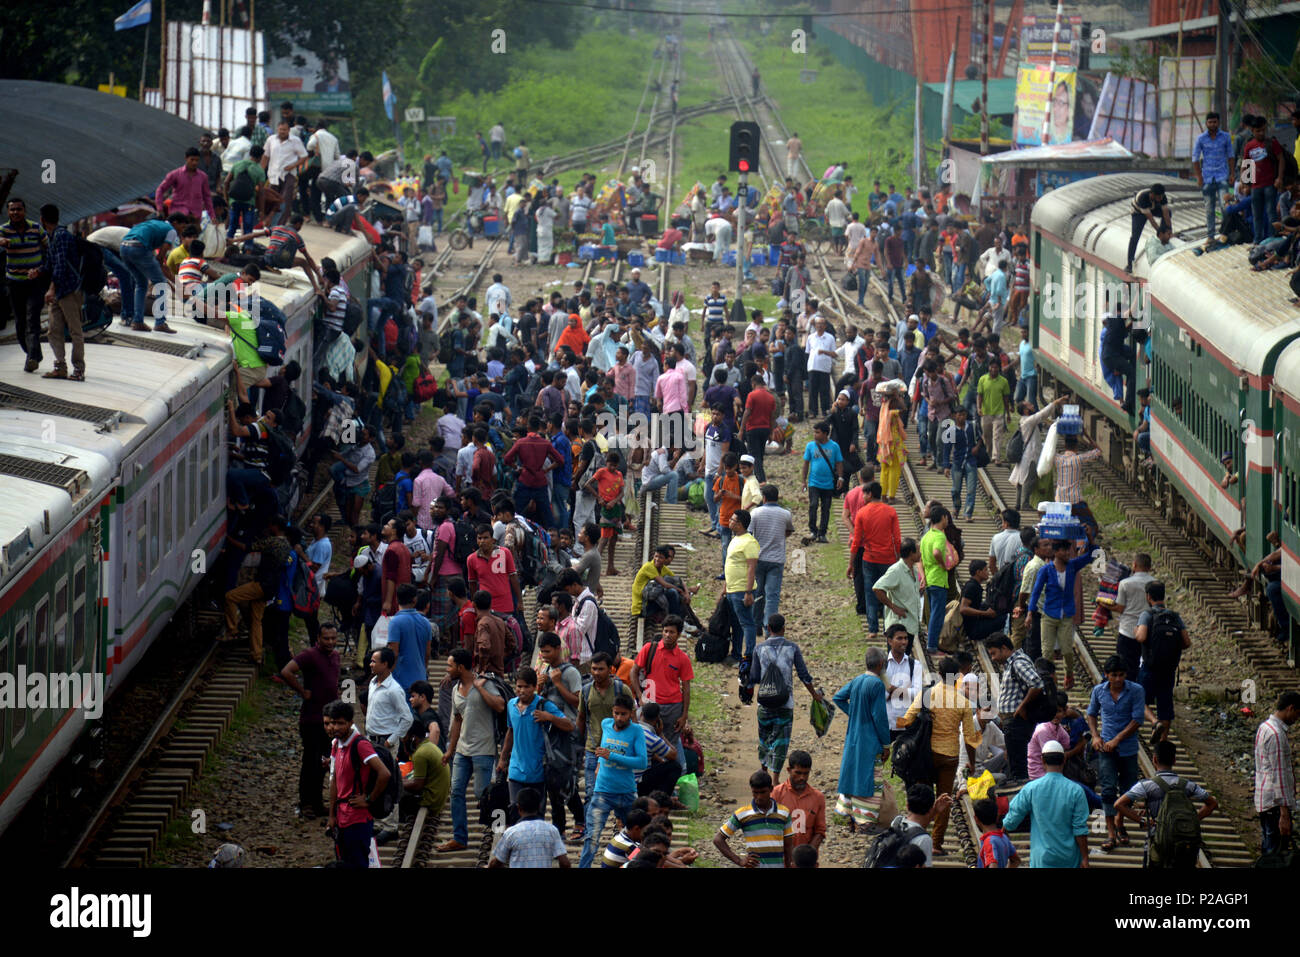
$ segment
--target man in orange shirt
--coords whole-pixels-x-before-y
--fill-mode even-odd
[[[807,751],[795,750],[788,754],[788,774],[787,781],[777,786],[772,793],[772,798],[779,804],[789,809],[792,815],[793,843],[795,847],[807,844],[818,850],[825,839],[827,827],[825,795],[808,783],[811,769],[811,757]]]
[[[859,473],[859,485],[853,487],[846,493],[842,508],[842,519],[845,526],[845,530],[851,534],[856,516],[865,503],[864,492],[866,486],[875,480],[875,469],[870,465],[866,465]]]
[[[858,613],[867,615],[870,641],[878,636],[881,606],[874,594],[874,584],[898,558],[901,546],[901,537],[898,516],[894,508],[881,500],[883,490],[879,482],[872,482],[864,487],[864,504],[855,517],[853,532],[849,546],[851,559],[849,573],[854,579]]]
[[[743,483],[738,471],[739,459],[735,452],[726,452],[722,459],[722,469],[713,480],[713,494],[718,506],[719,523],[721,527],[721,546],[723,565],[725,566],[727,549],[732,537],[729,525],[731,517],[740,506]],[[725,580],[725,574],[718,574],[715,580]]]

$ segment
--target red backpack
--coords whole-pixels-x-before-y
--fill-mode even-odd
[[[416,402],[422,403],[432,398],[438,389],[437,381],[433,375],[426,372],[416,378],[413,384],[413,396]]]

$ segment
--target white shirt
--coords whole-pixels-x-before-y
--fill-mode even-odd
[[[922,687],[922,674],[919,662],[907,655],[902,662],[897,662],[891,653],[886,656],[885,676],[886,684],[894,686],[896,690],[887,698],[886,707],[891,730],[899,730],[898,721],[907,711],[916,694]]]
[[[990,246],[978,259],[977,264],[980,268],[980,276],[986,279],[998,271],[1003,263],[1011,263],[1011,252],[1005,248],[1000,251],[994,246]]]
[[[865,344],[865,340],[860,336],[856,336],[854,340],[845,342],[837,350],[840,355],[845,371],[853,369],[854,357],[858,349]]]
[[[730,231],[730,224],[723,217],[715,217],[706,221],[704,228],[706,236],[716,238],[717,233],[725,228]]]
[[[501,124],[497,124],[490,129],[489,136],[491,142],[504,142],[505,138],[505,132],[503,127]]]
[[[580,663],[589,662],[593,653],[593,648],[598,618],[597,604],[594,595],[589,589],[585,587],[574,602],[574,620],[577,625],[582,639],[580,643]],[[592,601],[585,601],[589,597]]]
[[[472,442],[458,450],[456,460],[456,475],[462,487],[469,483],[472,470],[473,459],[476,448]]]
[[[868,235],[868,229],[861,221],[852,221],[847,225],[845,234],[848,241],[848,245],[847,252],[849,256],[853,255],[858,243]]]
[[[690,385],[697,382],[698,376],[698,369],[689,361],[684,357],[679,359],[676,365],[676,369],[684,375],[689,389]]]
[[[660,448],[652,452],[642,471],[642,479],[643,483],[673,471],[665,448]]]
[[[265,147],[268,155],[267,174],[268,180],[273,187],[280,185],[288,169],[307,157],[306,147],[298,137],[291,135],[286,140],[280,140],[278,136],[272,136],[266,142]]]
[[[403,541],[411,555],[412,565],[412,581],[420,584],[425,578],[431,558],[429,542],[418,528],[415,536],[403,536]]]
[[[835,337],[828,331],[818,335],[814,330],[808,333],[806,346],[807,356],[807,372],[831,372],[833,367],[833,354],[836,347]],[[832,353],[832,355],[821,355],[819,350],[825,350]]]
[[[321,169],[326,168],[337,160],[340,151],[338,138],[326,129],[320,129],[311,135],[307,142],[307,148],[309,152],[316,152],[320,155]]]
[[[994,536],[991,541],[990,550],[990,555],[996,559],[999,568],[1006,564],[1014,564],[1020,545],[1020,529],[1005,529]]]
[[[849,218],[849,212],[847,207],[841,199],[837,198],[832,198],[825,208],[825,216],[828,224],[835,228],[841,228],[845,226]]]
[[[485,291],[485,302],[488,313],[495,313],[500,316],[505,314],[511,305],[512,299],[511,293],[508,287],[502,283],[494,283]]]
[[[582,397],[582,386],[581,379],[576,366],[570,366],[566,371],[566,383],[564,389],[566,396],[570,399],[580,401]]]
[[[390,674],[381,684],[376,676],[370,680],[366,712],[366,726],[368,736],[385,736],[389,747],[394,753],[412,722],[413,716],[405,693]]]

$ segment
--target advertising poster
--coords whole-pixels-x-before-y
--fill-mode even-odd
[[[293,102],[296,111],[302,113],[346,114],[353,112],[347,59],[334,59],[323,61],[314,54],[295,44],[289,56],[272,60],[266,64],[265,79],[268,101],[275,106],[286,100]]]
[[[1088,139],[1095,141],[1109,136],[1133,152],[1148,156],[1160,156],[1157,138],[1158,106],[1155,86],[1145,82],[1108,73],[1102,86]]]
[[[1019,52],[1021,63],[1041,63],[1050,62],[1055,28],[1055,17],[1026,14],[1021,19]],[[1063,18],[1057,53],[1058,66],[1063,63],[1077,67],[1079,62],[1080,44],[1082,29],[1082,16],[1077,14]]]
[[[1014,140],[1018,145],[1031,146],[1072,142],[1074,137],[1076,73],[1073,68],[1058,65],[1054,73],[1048,66],[1028,65],[1018,69],[1015,101]],[[1044,113],[1050,114],[1044,135]]]

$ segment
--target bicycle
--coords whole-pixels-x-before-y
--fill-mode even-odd
[[[458,227],[448,232],[448,242],[452,250],[458,251],[468,248],[472,248],[474,236],[482,234],[483,213],[479,210],[467,215],[468,229],[464,227]]]

